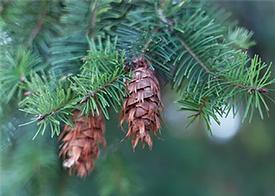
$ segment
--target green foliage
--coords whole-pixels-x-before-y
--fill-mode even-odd
[[[229,41],[231,41],[239,48],[244,49],[248,49],[256,44],[256,42],[252,40],[251,39],[253,35],[253,32],[249,31],[248,30],[241,27],[237,27],[234,29],[229,29],[228,33],[228,37]]]
[[[255,44],[252,32],[236,24],[224,10],[214,8],[196,1],[187,0],[139,1],[117,0],[43,0],[39,1],[23,0],[0,0],[0,91],[1,151],[8,149],[0,158],[1,177],[5,180],[0,189],[0,195],[57,195],[56,191],[48,193],[48,187],[58,187],[61,195],[68,195],[65,189],[67,176],[59,174],[55,145],[45,136],[32,141],[29,139],[34,135],[51,133],[52,137],[59,134],[64,124],[72,126],[71,118],[73,110],[81,110],[83,115],[102,113],[109,120],[112,109],[118,112],[126,94],[125,83],[131,76],[131,62],[137,57],[144,56],[160,80],[172,87],[177,93],[178,106],[180,110],[192,112],[190,124],[199,117],[210,131],[212,119],[219,123],[220,117],[227,116],[230,111],[237,112],[242,111],[242,118],[251,121],[256,110],[262,119],[269,110],[270,87],[275,81],[271,75],[271,65],[264,63],[258,55],[250,56],[247,50]],[[151,183],[149,193],[155,189],[164,190],[165,186],[155,185],[149,181],[161,177],[160,181],[165,178],[169,178],[179,175],[175,167],[169,167],[165,173],[154,165],[171,165],[170,162],[178,159],[182,161],[180,167],[191,180],[198,169],[207,152],[204,142],[200,141],[191,145],[185,142],[181,149],[193,149],[189,164],[186,158],[190,151],[186,151],[183,158],[174,143],[159,148],[163,156],[145,164],[150,170],[150,174],[140,172],[147,178],[141,183]],[[104,196],[113,195],[132,195],[137,192],[140,184],[131,170],[123,164],[123,159],[117,155],[112,155],[105,160],[101,160],[98,171],[98,180],[99,194]],[[9,108],[16,108],[19,101],[20,115],[9,114]],[[7,122],[34,124],[30,126],[20,128]],[[189,181],[184,182],[178,181],[179,186],[189,189]],[[259,179],[259,184],[265,182],[255,176],[253,172],[248,172],[252,179]],[[79,187],[74,178],[67,187]],[[212,179],[214,171],[210,170],[211,175],[206,173],[206,179]],[[143,158],[148,159],[144,154],[137,161],[140,166]],[[22,134],[16,137],[12,134],[15,129]],[[192,171],[188,173],[186,163],[191,165]],[[262,142],[271,149],[272,145]],[[167,194],[160,192],[166,195],[175,195],[175,192]],[[198,171],[199,176],[206,171]],[[262,130],[260,122],[257,129]],[[22,129],[28,129],[26,134]],[[196,147],[201,145],[201,151]],[[254,137],[247,137],[248,141]],[[36,134],[32,133],[37,128]],[[221,163],[227,164],[227,160]]]
[[[193,121],[197,117],[202,117],[210,130],[210,119],[212,118],[219,124],[218,116],[222,116],[227,115],[230,110],[238,107],[237,103],[245,101],[245,111],[248,111],[254,107],[258,109],[261,116],[263,116],[261,104],[266,106],[263,96],[268,90],[263,87],[267,85],[259,86],[258,79],[269,85],[275,82],[266,76],[270,75],[269,67],[266,73],[260,74],[267,66],[255,57],[252,61],[251,65],[247,65],[247,61],[250,61],[249,56],[237,48],[246,49],[254,44],[250,39],[252,34],[242,28],[238,28],[228,36],[229,30],[224,30],[225,26],[219,22],[215,22],[211,16],[212,15],[199,9],[190,16],[184,14],[177,19],[185,22],[176,22],[175,26],[171,25],[174,29],[178,42],[182,46],[176,54],[178,54],[175,60],[175,72],[172,83],[174,88],[179,92],[182,97],[180,102],[181,109],[195,111],[195,114],[191,116]],[[247,116],[245,112],[244,119]],[[253,91],[257,93],[249,93]],[[257,100],[257,104],[253,100]],[[268,107],[264,108],[268,111]]]
[[[224,33],[225,37],[223,37],[229,41],[229,42],[233,42],[235,48],[240,49],[246,50],[255,45],[256,44],[254,40],[252,40],[253,35],[254,33],[253,32],[248,30],[243,27],[238,26],[238,22],[231,19],[231,13],[230,13],[225,10],[221,8],[216,6],[212,7],[208,6],[207,12],[210,16],[210,17],[215,19],[215,22],[224,27]]]
[[[24,106],[24,110],[36,116],[42,132],[50,125],[53,133],[59,133],[61,123],[69,123],[72,108],[81,110],[86,115],[90,113],[103,113],[108,120],[109,107],[117,112],[125,95],[125,81],[129,77],[123,65],[130,65],[133,58],[144,56],[150,63],[162,80],[169,82],[178,93],[179,106],[183,110],[190,110],[196,113],[191,116],[192,121],[198,117],[204,120],[210,130],[210,119],[214,119],[219,124],[218,117],[227,115],[230,110],[237,111],[243,104],[244,108],[244,120],[250,113],[250,120],[256,108],[262,117],[265,110],[269,111],[264,97],[268,90],[266,86],[271,84],[275,81],[270,79],[270,69],[256,57],[252,61],[244,50],[255,44],[251,39],[252,33],[242,27],[238,27],[233,23],[228,22],[228,18],[223,11],[216,12],[200,3],[185,2],[175,3],[169,1],[159,2],[133,2],[81,1],[77,7],[75,1],[64,1],[66,14],[61,17],[61,21],[65,26],[65,33],[52,45],[50,61],[51,65],[50,75],[59,84],[62,79],[61,74],[66,78],[65,87],[50,87],[47,81],[41,81],[36,84],[46,87],[38,97],[30,96],[25,99],[30,101]],[[83,21],[77,30],[73,27]],[[71,76],[69,74],[77,72],[81,73]],[[32,110],[36,106],[36,113]],[[38,120],[41,115],[43,120]],[[87,48],[91,48],[87,54]],[[27,84],[31,87],[32,83]]]
[[[121,51],[125,51],[127,60],[130,62],[132,59],[142,55],[150,62],[152,66],[161,77],[163,79],[171,78],[171,59],[175,53],[175,49],[177,46],[171,34],[167,30],[167,25],[162,23],[159,19],[158,13],[156,16],[154,4],[152,6],[149,2],[146,8],[140,7],[140,8],[129,13],[127,18],[125,22],[120,25],[116,31],[116,34],[118,38],[118,47]],[[149,11],[148,8],[152,8]]]
[[[108,109],[111,105],[117,112],[122,101],[126,94],[124,82],[127,76],[124,70],[124,57],[119,55],[119,54],[111,44],[111,43],[107,41],[106,48],[103,48],[101,43],[98,49],[93,42],[91,49],[88,55],[85,59],[85,63],[82,67],[81,73],[76,76],[72,78],[72,88],[79,96],[79,103],[82,103],[82,111],[86,114],[92,113],[96,112],[98,115],[101,111],[108,120],[109,116],[108,113]]]
[[[121,104],[126,94],[125,87],[125,80],[128,76],[124,69],[124,56],[119,54],[115,49],[115,44],[112,44],[109,39],[104,45],[99,38],[98,41],[98,47],[94,41],[90,41],[90,50],[81,69],[81,73],[77,75],[63,78],[56,80],[54,79],[50,80],[46,78],[46,76],[33,75],[30,81],[25,81],[30,94],[19,104],[23,111],[33,116],[33,120],[30,122],[37,122],[38,126],[38,130],[35,137],[40,131],[43,135],[49,126],[52,136],[56,134],[59,135],[62,123],[68,124],[72,126],[70,119],[72,111],[78,109],[82,110],[85,115],[93,114],[102,112],[108,120],[109,116],[109,108],[111,107],[117,111]]]
[[[23,44],[28,46],[36,50],[41,55],[45,58],[47,57],[49,51],[49,47],[52,37],[60,33],[59,17],[62,12],[58,1],[52,1],[48,0],[40,1],[30,1],[12,0],[5,3],[2,11],[0,17],[0,29],[4,31],[11,37],[14,44]]]
[[[239,97],[243,97],[246,102],[246,107],[243,119],[245,119],[249,113],[249,118],[251,122],[254,112],[254,108],[258,110],[262,119],[264,117],[263,112],[263,108],[268,112],[269,110],[266,102],[264,97],[268,90],[267,87],[268,86],[275,82],[275,80],[271,78],[271,64],[269,65],[265,64],[256,54],[253,59],[251,59],[248,66],[244,63],[239,66],[232,69],[227,71],[229,72],[224,72],[223,77],[229,79],[231,84],[235,84],[235,88],[229,87],[223,89],[223,94],[221,93],[221,97],[225,97],[225,94],[231,95],[235,98],[232,100],[236,100],[238,96]],[[224,82],[228,84],[230,82]]]
[[[112,36],[112,31],[116,26],[121,21],[128,11],[130,5],[125,1],[108,1],[110,0],[98,1],[91,0],[83,1],[75,1],[67,0],[64,1],[65,7],[64,9],[66,14],[62,15],[61,22],[64,27],[62,35],[55,39],[52,43],[50,50],[51,55],[49,60],[52,66],[51,73],[57,77],[64,75],[62,74],[78,73],[82,63],[81,58],[85,56],[87,51],[89,48],[89,39],[98,36],[105,38],[108,36]]]
[[[268,91],[267,86],[275,82],[269,78],[271,77],[271,70],[270,72],[271,65],[268,65],[261,61],[257,55],[247,64],[249,60],[246,54],[244,52],[240,59],[242,63],[233,65],[229,68],[221,72],[219,76],[211,80],[207,81],[207,86],[199,96],[195,94],[185,94],[179,102],[182,110],[187,110],[195,112],[195,114],[191,116],[193,121],[196,117],[202,117],[206,123],[207,126],[210,130],[210,118],[213,118],[219,124],[218,116],[222,117],[227,115],[231,109],[234,113],[238,112],[237,108],[244,104],[245,108],[243,120],[249,115],[249,121],[251,121],[254,113],[254,109],[258,110],[262,119],[264,117],[263,110],[269,111],[265,98],[266,94]],[[261,74],[264,77],[260,77]],[[197,97],[195,99],[191,97]]]
[[[30,95],[20,102],[20,107],[23,107],[22,111],[32,115],[34,119],[30,122],[37,122],[38,130],[34,137],[40,132],[43,134],[48,127],[50,127],[52,137],[55,134],[59,135],[61,126],[61,123],[72,124],[69,120],[70,116],[70,112],[75,104],[72,93],[66,86],[64,81],[52,81],[52,83],[43,76],[33,75],[30,81],[27,81],[28,88],[30,92]]]
[[[31,72],[37,72],[43,69],[43,65],[41,65],[41,61],[40,57],[34,54],[29,50],[22,47],[18,47],[14,52],[10,50],[6,51],[1,54],[0,65],[0,90],[1,88],[0,96],[2,101],[6,103],[10,101],[14,96],[18,97],[22,95],[22,89],[18,87],[25,85],[23,84],[29,76]]]

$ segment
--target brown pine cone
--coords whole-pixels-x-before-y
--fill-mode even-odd
[[[152,140],[150,136],[150,130],[155,134],[157,133],[160,127],[160,113],[162,109],[162,105],[160,95],[160,88],[159,83],[152,70],[148,66],[147,61],[143,58],[139,58],[133,61],[134,66],[133,77],[127,84],[127,89],[129,94],[125,101],[123,105],[121,117],[121,124],[126,120],[129,128],[126,137],[132,137],[132,145],[134,150],[139,141],[143,142],[143,148],[146,142],[151,149],[152,145]]]
[[[65,125],[64,129],[59,138],[61,142],[59,155],[63,160],[63,166],[69,170],[70,175],[75,174],[81,177],[87,176],[94,168],[95,161],[99,155],[99,145],[105,146],[106,142],[104,136],[104,123],[102,115],[96,116],[91,116],[87,117],[81,116],[79,111],[75,111],[73,114],[73,120],[76,126],[72,127]]]

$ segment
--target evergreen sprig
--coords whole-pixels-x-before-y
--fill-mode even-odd
[[[88,54],[85,58],[85,62],[81,69],[81,73],[76,76],[72,78],[72,89],[77,93],[79,97],[79,101],[82,105],[82,111],[86,114],[93,113],[91,114],[98,113],[103,112],[103,113],[107,119],[109,118],[108,109],[110,106],[117,111],[122,102],[123,98],[126,94],[125,87],[125,79],[127,78],[127,74],[124,69],[124,58],[123,54],[119,54],[116,50],[115,44],[113,45],[109,40],[103,45],[101,39],[98,39],[98,46],[93,39],[90,43],[90,49]]]
[[[23,122],[37,124],[35,136],[50,132],[52,137],[58,135],[64,125],[74,126],[71,118],[75,110],[81,111],[81,115],[102,114],[109,120],[111,110],[119,111],[124,98],[127,94],[125,86],[131,75],[132,61],[142,56],[160,80],[161,93],[165,83],[174,90],[179,109],[191,112],[190,123],[198,118],[205,122],[207,128],[211,131],[211,123],[214,119],[218,124],[220,118],[228,115],[231,110],[235,114],[241,111],[243,120],[247,119],[251,120],[256,110],[263,119],[269,110],[269,101],[274,101],[269,97],[270,87],[275,81],[271,75],[271,64],[265,64],[258,55],[252,56],[249,48],[255,44],[252,32],[240,26],[230,18],[230,14],[219,8],[214,8],[199,1],[183,0],[159,0],[155,1],[143,0],[136,1],[122,0],[46,0],[40,1],[0,0],[0,120],[3,125],[13,123],[11,127],[0,126],[1,132],[8,130],[1,138],[4,142],[0,150],[10,149],[0,165],[3,174],[7,179],[0,193],[11,195],[22,194],[40,195],[45,193],[45,187],[58,187],[59,195],[68,195],[73,193],[65,191],[67,175],[61,175],[56,169],[57,157],[53,148],[55,140],[48,141],[47,136],[36,139],[40,148],[36,148],[36,143],[29,144],[32,127],[22,128],[14,134],[18,123]],[[104,195],[128,195],[138,191],[138,181],[132,172],[123,165],[120,155],[115,155],[100,164],[103,168],[98,173],[99,194]],[[15,111],[9,113],[9,108],[17,107],[18,102],[21,111],[28,115],[24,116],[19,110],[17,116]],[[50,192],[51,196],[58,192]]]
[[[236,27],[228,30],[228,40],[233,42],[237,48],[244,49],[248,49],[256,44],[256,43],[253,39],[252,41],[253,32],[241,27]]]
[[[33,116],[32,122],[37,122],[38,128],[37,132],[34,137],[41,132],[43,135],[45,131],[49,126],[52,136],[56,134],[59,135],[60,131],[60,127],[61,123],[72,125],[70,121],[70,113],[72,109],[75,104],[71,90],[67,88],[63,81],[50,82],[45,76],[33,75],[31,78],[31,80],[26,82],[29,90],[30,91],[30,95],[20,102],[21,110]]]
[[[112,31],[125,16],[131,5],[126,2],[128,1],[97,1],[99,0],[76,1],[66,0],[64,9],[65,13],[60,20],[64,27],[62,35],[56,38],[52,43],[50,50],[51,55],[49,61],[52,66],[51,73],[57,77],[61,77],[64,73],[68,74],[72,73],[74,74],[79,72],[81,65],[81,61],[82,57],[86,56],[86,53],[89,48],[89,40],[98,36],[101,36],[102,38],[113,37]],[[74,27],[78,25],[78,29]]]
[[[218,116],[225,116],[232,108],[237,107],[236,102],[242,102],[244,97],[249,97],[245,105],[245,111],[248,111],[253,108],[257,108],[261,116],[263,116],[261,105],[267,106],[263,98],[263,94],[266,94],[268,90],[264,86],[265,84],[259,85],[259,80],[269,85],[275,82],[268,77],[270,68],[265,71],[266,64],[261,62],[257,56],[250,60],[247,54],[237,48],[246,49],[254,44],[250,39],[252,34],[246,30],[237,28],[230,38],[227,33],[230,32],[231,25],[227,28],[230,30],[224,30],[225,26],[215,21],[208,12],[199,9],[190,15],[183,15],[173,20],[180,20],[185,22],[175,21],[175,25],[166,22],[175,33],[175,37],[182,46],[177,54],[180,54],[176,57],[175,66],[176,66],[172,84],[184,98],[178,103],[182,104],[182,109],[186,109],[196,111],[196,114],[191,117],[201,116],[205,121],[208,128],[210,128],[210,118],[213,118],[219,124]],[[251,65],[247,65],[247,61],[251,61]],[[245,112],[244,120],[248,114]],[[261,75],[262,70],[265,72]],[[264,108],[268,111],[268,107]],[[232,75],[236,76],[234,79]]]
[[[70,119],[71,117],[71,113],[75,110],[81,110],[86,115],[93,114],[102,112],[108,120],[109,116],[109,108],[115,109],[117,111],[126,93],[125,88],[125,81],[128,77],[124,67],[124,58],[123,54],[119,54],[114,44],[109,39],[103,44],[100,38],[96,42],[92,40],[90,43],[90,49],[88,55],[84,58],[84,62],[79,75],[65,77],[57,80],[48,80],[45,76],[33,75],[30,81],[25,81],[30,94],[20,104],[22,111],[32,115],[34,119],[30,122],[37,122],[38,126],[38,130],[36,136],[40,131],[43,135],[48,126],[51,129],[52,136],[60,133],[60,128],[63,123],[73,126]]]
[[[49,51],[49,46],[51,42],[52,37],[56,36],[61,32],[61,28],[59,24],[59,18],[63,13],[58,1],[52,1],[48,0],[42,1],[31,1],[11,0],[4,3],[4,8],[1,13],[0,18],[0,26],[9,36],[12,40],[14,44],[23,44],[37,51],[42,58],[47,59]]]
[[[32,72],[37,72],[43,70],[45,66],[42,63],[42,61],[39,56],[38,56],[31,51],[21,46],[14,50],[10,49],[2,53],[0,57],[0,88],[1,86],[0,96],[3,103],[7,103],[14,97],[20,97],[22,94],[22,87]]]

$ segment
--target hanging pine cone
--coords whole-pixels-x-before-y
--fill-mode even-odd
[[[134,150],[139,141],[143,142],[143,148],[146,142],[151,149],[152,145],[152,140],[150,136],[150,130],[155,134],[157,133],[160,127],[160,112],[162,109],[162,105],[160,97],[160,90],[159,83],[152,70],[148,66],[147,61],[143,58],[139,58],[133,61],[134,69],[133,74],[133,78],[127,84],[127,89],[129,94],[123,105],[121,117],[121,124],[126,120],[129,128],[126,137],[132,137],[132,145]]]
[[[61,135],[58,137],[61,142],[59,155],[63,160],[63,166],[69,169],[69,174],[75,174],[81,177],[87,176],[93,169],[95,160],[98,158],[99,152],[99,145],[105,146],[106,142],[104,136],[104,123],[102,115],[96,116],[91,116],[87,117],[81,116],[79,111],[75,111],[73,114],[73,120],[76,126],[72,127],[65,125],[64,129]]]

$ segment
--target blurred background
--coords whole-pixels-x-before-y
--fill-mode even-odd
[[[120,142],[124,134],[117,125],[117,114],[113,115],[113,120],[107,122],[106,132],[108,147],[101,155],[100,159],[97,161],[95,170],[85,179],[68,176],[62,168],[56,153],[58,149],[57,142],[46,135],[40,136],[35,140],[31,140],[34,133],[35,127],[30,126],[24,127],[18,127],[22,118],[22,113],[14,110],[4,111],[8,115],[13,115],[14,119],[10,123],[0,118],[1,140],[0,146],[1,160],[0,164],[1,172],[1,179],[0,195],[62,195],[66,196],[91,195],[138,195],[179,196],[183,195],[194,196],[238,196],[275,195],[275,105],[270,100],[270,117],[262,120],[256,115],[251,124],[242,123],[239,116],[234,117],[230,116],[226,119],[221,119],[223,125],[219,126],[213,124],[212,136],[199,122],[186,128],[188,113],[178,112],[176,105],[172,102],[173,94],[163,89],[163,95],[165,108],[162,135],[154,140],[154,146],[152,151],[147,149],[143,150],[139,148],[133,154],[129,140]],[[228,0],[211,2],[232,13],[232,18],[238,21],[240,25],[254,32],[254,39],[257,44],[248,52],[252,54],[257,53],[267,62],[275,61],[275,1],[267,1],[263,0],[255,1]],[[273,78],[275,75],[275,66],[273,66]],[[275,92],[273,96],[275,100]]]

